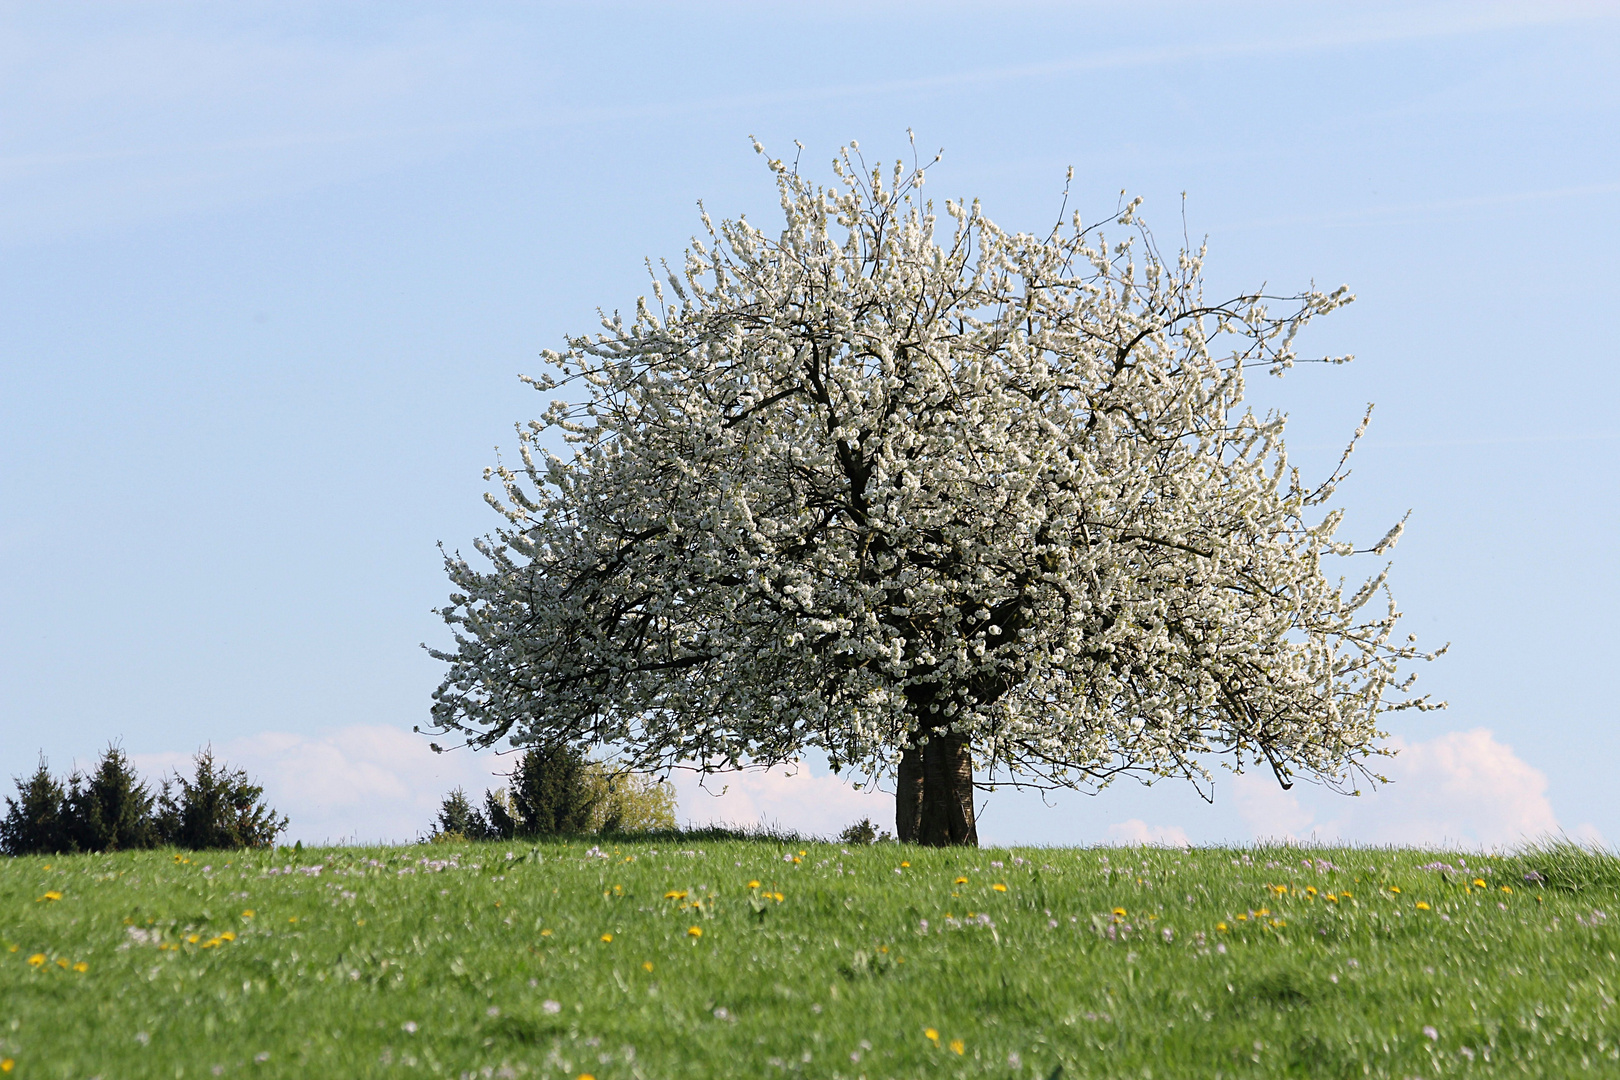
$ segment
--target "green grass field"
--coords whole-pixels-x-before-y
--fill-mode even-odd
[[[0,1067],[13,1077],[325,1076],[864,1077],[1083,1077],[1620,1076],[1618,860],[1565,848],[1494,858],[1406,850],[1273,848],[933,850],[686,838],[611,843],[493,844],[206,854],[147,853],[0,860]]]

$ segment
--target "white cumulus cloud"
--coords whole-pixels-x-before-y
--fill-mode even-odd
[[[1563,831],[1547,794],[1548,779],[1485,728],[1449,732],[1421,742],[1396,737],[1387,744],[1397,755],[1376,765],[1392,782],[1350,798],[1305,783],[1283,792],[1273,778],[1255,773],[1236,778],[1231,789],[1239,813],[1258,838],[1338,840],[1361,843],[1490,847],[1511,845]],[[1575,827],[1572,835],[1587,842],[1602,842],[1590,824]]]
[[[477,799],[485,788],[505,784],[491,772],[510,770],[510,759],[462,751],[434,755],[423,737],[406,729],[384,725],[354,725],[320,735],[264,732],[212,745],[216,760],[246,771],[254,782],[264,785],[266,802],[291,819],[285,842],[405,842],[429,830],[444,794],[460,785]],[[131,754],[132,763],[149,778],[177,771],[190,775],[191,755],[182,753]]]

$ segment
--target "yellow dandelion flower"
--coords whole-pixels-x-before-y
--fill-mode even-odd
[[[933,1042],[937,1045],[939,1041],[939,1035],[936,1029],[928,1028],[924,1032],[925,1038]]]
[[[9,1073],[14,1070],[15,1064],[14,1059],[10,1058],[0,1059],[0,1072]]]
[[[64,958],[58,958],[55,962],[58,967],[66,971],[70,966],[68,961]]]
[[[47,891],[40,899],[40,901],[52,902],[59,901],[62,897],[62,892],[54,891]]]
[[[751,889],[755,889],[760,887],[761,883],[759,880],[749,880],[747,887]]]
[[[1249,917],[1245,914],[1239,914],[1235,917],[1237,921],[1247,921]]]
[[[650,974],[654,969],[653,962],[647,961],[642,964],[643,969]]]
[[[780,892],[773,892],[771,895],[774,900],[779,903],[783,902],[785,899],[785,895]]]
[[[289,917],[288,922],[290,924],[294,924],[298,922],[298,917]]]
[[[792,860],[793,864],[797,865],[801,863],[801,859],[798,857],[794,857]]]
[[[700,926],[694,925],[688,928],[687,934],[694,938],[700,938],[704,932]]]
[[[547,937],[552,936],[553,931],[548,928],[540,930],[540,937]]]
[[[600,936],[600,941],[604,943],[611,943],[613,939],[613,935],[610,933],[605,933]]]
[[[1416,909],[1426,911],[1431,909],[1430,905],[1427,902],[1419,901],[1415,905]]]
[[[949,1044],[949,1048],[956,1054],[961,1055],[965,1053],[965,1044],[963,1040],[959,1039],[953,1039]]]
[[[1483,889],[1487,888],[1487,884],[1482,878],[1477,878],[1473,880],[1472,884],[1476,887]]]
[[[907,861],[902,861],[899,865],[903,868],[909,868],[911,864]]]
[[[1269,909],[1262,908],[1255,914],[1260,917],[1265,917],[1271,915]]]
[[[1502,892],[1507,894],[1511,894],[1513,890],[1507,885],[1500,886]]]
[[[1286,921],[1283,919],[1273,919],[1271,925],[1276,928],[1281,928],[1286,926]]]
[[[250,919],[254,917],[255,913],[254,909],[246,909],[241,912],[241,918]]]
[[[221,944],[221,940],[218,937],[207,940],[201,944],[201,948],[207,949],[216,947]]]
[[[193,934],[186,937],[185,939],[187,943],[196,944],[201,940],[200,935]]]
[[[1004,893],[1007,892],[1007,886],[1002,883],[997,883],[992,886],[993,890]]]
[[[1332,893],[1325,893],[1322,897],[1326,900],[1334,902],[1338,902],[1338,897]]]
[[[1350,898],[1353,894],[1348,890],[1341,890],[1339,895],[1341,899]]]
[[[959,885],[967,884],[969,880],[965,877],[959,877],[955,879],[954,884]]]
[[[43,966],[47,962],[47,957],[41,953],[37,953],[30,956],[27,961],[30,966],[37,967]]]
[[[664,898],[678,900],[687,898],[688,893],[685,891],[679,891],[671,890],[666,893]]]
[[[578,1080],[595,1080],[595,1078],[592,1074],[586,1073],[581,1073],[577,1079]]]
[[[1399,886],[1390,886],[1389,891],[1393,893],[1398,894],[1402,891]]]
[[[1278,896],[1285,895],[1288,891],[1288,886],[1286,885],[1271,886],[1272,891]]]
[[[1307,886],[1305,891],[1308,896],[1312,898],[1316,897],[1318,894],[1318,890],[1313,886]]]
[[[1221,932],[1227,932],[1229,928],[1225,922],[1220,922],[1216,924],[1216,929]]]
[[[807,855],[807,851],[801,850],[797,853],[802,857]]]
[[[88,971],[88,962],[80,961],[74,964],[72,969],[76,972],[80,973],[84,973]]]
[[[1126,910],[1120,907],[1117,907],[1112,910],[1112,914],[1117,917],[1122,918],[1126,917],[1127,913]]]

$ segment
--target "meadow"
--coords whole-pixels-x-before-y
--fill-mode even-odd
[[[0,860],[0,1068],[10,1077],[404,1076],[613,1078],[742,1077],[1261,1077],[1620,1076],[1618,859],[1563,846],[1492,856],[1394,849],[928,849],[674,835],[658,838],[197,853],[164,851]]]

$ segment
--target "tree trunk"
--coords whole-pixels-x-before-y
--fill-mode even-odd
[[[923,800],[923,749],[914,746],[903,750],[897,777],[896,804],[896,838],[903,843],[916,843],[918,838],[918,828]]]
[[[899,841],[930,846],[964,845],[976,847],[978,843],[974,813],[970,743],[967,736],[934,730],[925,745],[904,750],[899,767],[896,800],[896,834]]]

